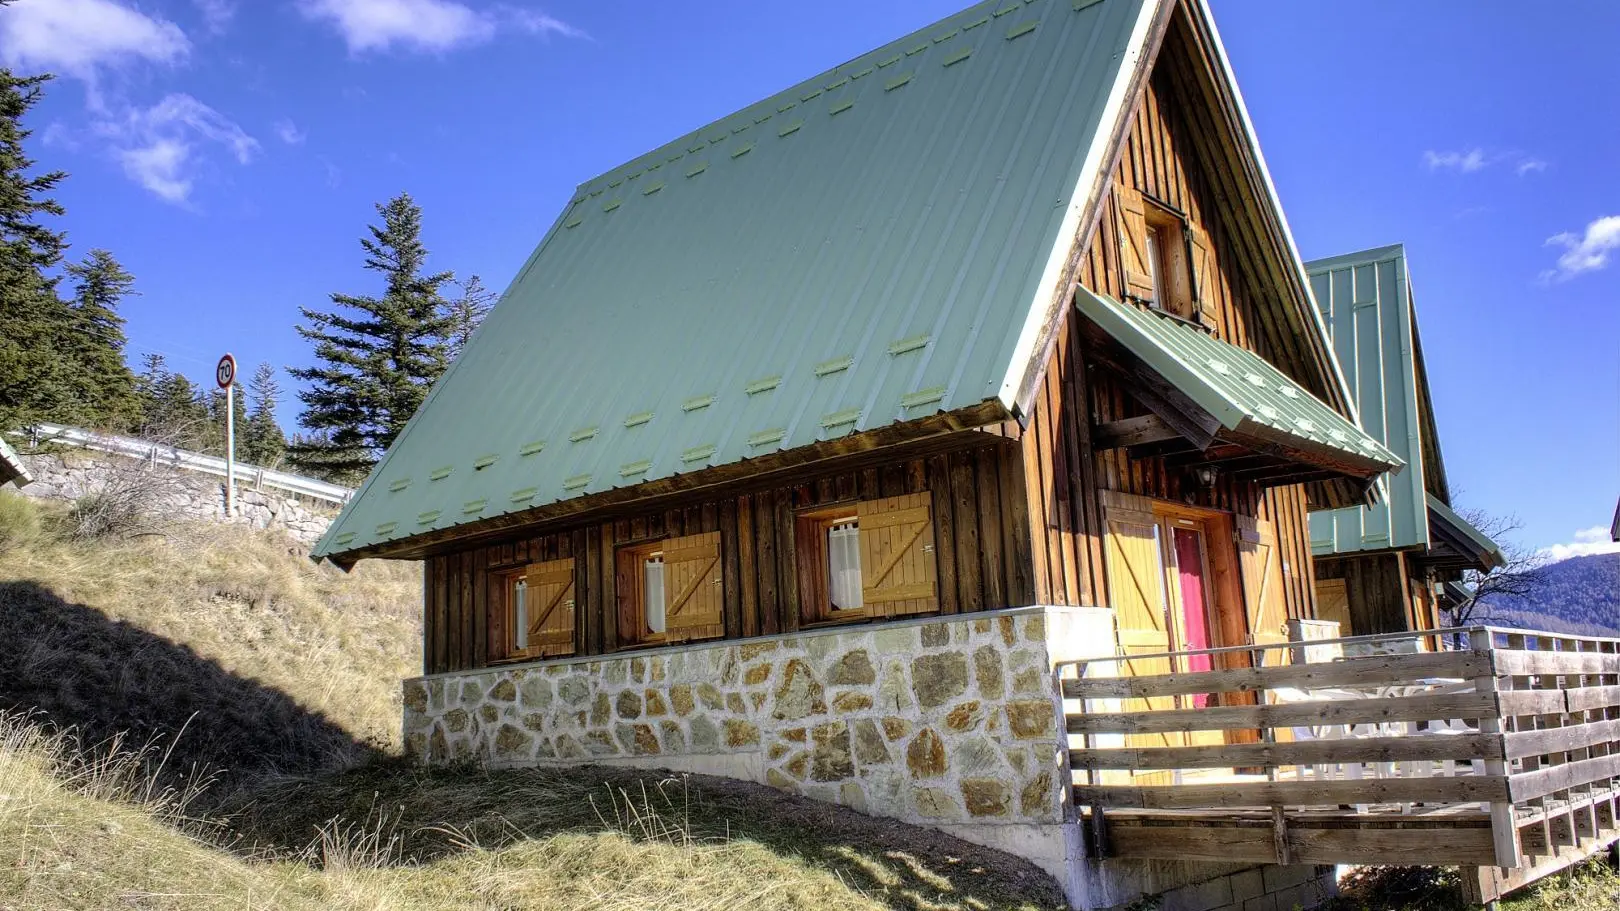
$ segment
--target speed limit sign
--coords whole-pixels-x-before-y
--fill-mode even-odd
[[[219,361],[216,367],[216,381],[220,389],[227,389],[231,387],[236,373],[236,363],[233,356],[227,352]]]

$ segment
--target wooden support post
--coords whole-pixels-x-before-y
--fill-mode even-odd
[[[1508,869],[1516,868],[1522,862],[1513,804],[1508,800],[1495,800],[1489,804],[1497,866]],[[1470,645],[1473,652],[1494,655],[1495,648],[1491,632],[1483,628],[1470,631]],[[1505,749],[1499,757],[1485,759],[1485,775],[1504,779],[1508,773]],[[1500,734],[1503,728],[1499,710],[1490,716],[1478,719],[1480,732],[1484,734]],[[1481,693],[1497,693],[1499,688],[1493,661],[1490,674],[1475,679],[1476,690]]]
[[[1291,853],[1289,846],[1285,807],[1274,805],[1271,809],[1274,847],[1277,865],[1287,866],[1292,864]]]

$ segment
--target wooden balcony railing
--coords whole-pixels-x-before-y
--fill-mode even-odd
[[[1074,780],[1073,799],[1088,823],[1090,849],[1100,855],[1293,863],[1387,863],[1460,865],[1475,868],[1476,892],[1483,900],[1570,864],[1620,839],[1616,813],[1620,785],[1620,641],[1472,627],[1408,636],[1374,637],[1099,659],[1065,665],[1058,670]],[[1132,675],[1137,668],[1186,670],[1193,655],[1212,655],[1208,670]]]

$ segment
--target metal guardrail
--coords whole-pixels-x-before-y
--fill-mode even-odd
[[[32,446],[53,443],[108,453],[146,461],[152,464],[224,478],[227,474],[226,459],[135,438],[52,424],[37,424],[24,431],[8,431],[9,435],[29,441]],[[238,487],[259,490],[270,488],[317,500],[338,504],[345,504],[354,493],[354,489],[306,477],[238,462],[235,469]]]

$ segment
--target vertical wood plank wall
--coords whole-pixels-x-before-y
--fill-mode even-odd
[[[489,661],[489,642],[505,641],[503,594],[490,588],[491,574],[530,563],[574,557],[576,576],[576,655],[606,654],[619,649],[613,558],[616,547],[626,543],[716,531],[720,532],[726,638],[739,638],[793,631],[800,627],[793,513],[801,507],[926,492],[931,495],[938,565],[940,612],[948,614],[1035,604],[1029,553],[1030,535],[1019,448],[1013,442],[987,435],[994,444],[879,467],[824,475],[795,484],[542,535],[528,536],[428,559],[425,574],[425,673],[436,673],[484,666]]]
[[[1221,479],[1211,491],[1188,489],[1180,472],[1168,470],[1161,459],[1129,459],[1122,450],[1092,451],[1090,426],[1147,413],[1108,372],[1089,369],[1083,355],[1080,328],[1071,308],[1058,337],[1025,437],[1024,464],[1034,538],[1032,558],[1036,597],[1042,603],[1107,605],[1100,490],[1114,490],[1252,515],[1275,522],[1283,564],[1289,617],[1306,619],[1314,613],[1314,577],[1309,546],[1304,489],[1298,486],[1269,489]],[[1182,39],[1173,28],[1128,136],[1115,180],[1182,212],[1206,233],[1217,260],[1212,280],[1220,339],[1269,357],[1259,314],[1252,304],[1242,257],[1257,255],[1235,234],[1232,215],[1221,204],[1230,188],[1212,186],[1209,173],[1197,163],[1211,153],[1199,132],[1218,129],[1192,100],[1176,42]],[[1084,286],[1119,299],[1125,298],[1119,246],[1121,212],[1110,198],[1088,249],[1082,254],[1076,279]],[[1208,122],[1192,123],[1194,110]]]

